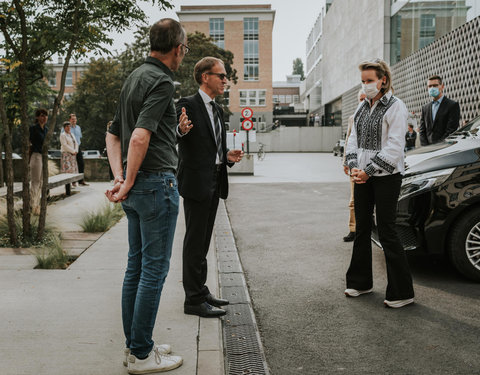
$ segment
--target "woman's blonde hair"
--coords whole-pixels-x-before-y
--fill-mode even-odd
[[[360,63],[359,68],[360,71],[371,70],[375,70],[376,72],[377,78],[381,79],[386,76],[386,82],[382,86],[381,90],[384,94],[391,90],[393,92],[392,80],[390,68],[386,62],[378,58],[373,60]]]

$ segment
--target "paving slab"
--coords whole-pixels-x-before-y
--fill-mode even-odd
[[[95,242],[66,270],[32,270],[0,269],[0,358],[2,375],[102,375],[127,374],[122,364],[124,343],[121,319],[121,289],[128,253],[127,220],[124,218]],[[185,227],[183,212],[181,208],[175,237],[170,269],[163,291],[154,332],[156,343],[171,343],[174,353],[184,357],[184,365],[170,373],[174,375],[215,375],[223,373],[223,349],[219,319],[208,320],[183,313],[184,293],[182,283],[182,245]],[[93,208],[102,204],[104,186],[94,186],[89,187],[81,187],[89,194],[77,194],[55,204],[55,209],[49,209],[50,218],[56,220],[59,228],[67,232],[79,231],[77,221],[80,209]],[[215,248],[213,242],[208,257],[209,272],[207,282],[213,293],[217,293],[218,283]],[[28,256],[11,255],[17,259]],[[6,258],[10,255],[3,255],[0,259]]]

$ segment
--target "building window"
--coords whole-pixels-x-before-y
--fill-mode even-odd
[[[435,24],[435,14],[422,14],[420,20],[420,29],[419,48],[422,48],[431,43],[435,40],[435,33],[436,29]]]
[[[290,103],[288,104],[292,103],[292,95],[286,95],[286,103]]]
[[[209,34],[215,44],[220,48],[224,49],[224,19],[222,18],[210,18],[209,22],[210,28]]]
[[[73,86],[73,76],[72,71],[67,71],[66,77],[65,86]]]
[[[266,104],[266,90],[239,90],[240,102],[240,106],[265,106]]]
[[[273,103],[279,103],[279,95],[273,95]]]
[[[224,93],[224,104],[227,106],[231,105],[230,104],[230,99],[229,90],[225,90]]]
[[[54,73],[49,79],[49,86],[54,87],[56,86],[56,73]]]
[[[294,95],[293,98],[293,103],[297,104],[298,102],[299,104],[300,100],[299,95]]]
[[[258,18],[244,18],[244,81],[255,81],[259,79],[259,56],[258,33]]]

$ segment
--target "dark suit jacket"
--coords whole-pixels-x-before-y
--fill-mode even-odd
[[[180,117],[182,108],[184,106],[189,119],[193,125],[192,129],[184,136],[180,138],[178,143],[179,149],[179,162],[177,176],[180,196],[200,201],[211,198],[215,190],[217,181],[216,176],[216,162],[217,148],[213,128],[203,100],[198,92],[194,95],[189,97],[181,98],[176,105],[177,113],[177,120]],[[226,132],[223,117],[223,111],[217,104],[217,108],[222,126],[222,135],[223,163],[221,167],[219,178],[220,178],[220,198],[226,199],[228,195],[228,178],[226,166],[230,166],[234,163],[227,163]]]
[[[420,125],[420,140],[422,146],[439,142],[446,138],[450,134],[458,129],[460,117],[460,108],[458,103],[446,97],[444,97],[440,105],[435,118],[435,121],[432,121],[432,105],[433,101],[422,107],[422,113]]]

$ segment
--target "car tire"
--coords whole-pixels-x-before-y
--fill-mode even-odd
[[[471,241],[480,242],[480,208],[475,208],[464,215],[456,222],[450,234],[448,242],[448,254],[451,261],[455,268],[461,273],[468,278],[475,281],[480,282],[480,250],[476,250],[479,246]]]

